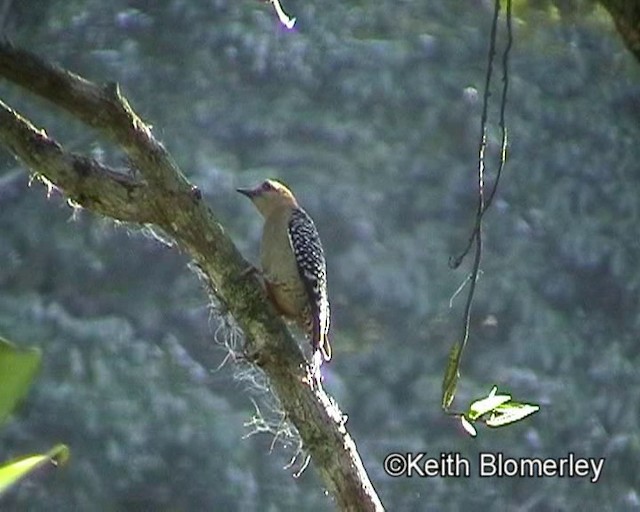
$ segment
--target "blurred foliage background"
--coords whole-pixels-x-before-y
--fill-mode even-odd
[[[457,510],[467,507],[502,510],[640,510],[639,232],[640,205],[640,67],[626,51],[606,14],[591,2],[517,2],[508,114],[510,157],[495,205],[486,219],[485,253],[458,399],[464,402],[487,393],[492,383],[543,406],[540,414],[502,431],[484,431],[473,441],[439,411],[440,387],[448,349],[461,332],[463,297],[448,302],[469,269],[450,271],[447,261],[465,245],[473,222],[479,118],[493,2],[287,0],[283,8],[298,19],[294,31],[283,29],[269,5],[253,0],[111,0],[8,1],[1,21],[6,38],[96,82],[116,82],[199,188],[246,256],[256,262],[261,219],[234,189],[273,176],[288,182],[316,221],[327,252],[333,313],[334,360],[326,368],[326,386],[342,406],[368,471],[389,511]],[[0,334],[43,349],[43,372],[28,399],[0,435],[1,459],[66,442],[73,450],[69,466],[50,477],[24,484],[3,501],[2,510],[145,510],[333,510],[312,468],[295,480],[284,468],[296,446],[275,444],[268,434],[245,437],[256,391],[236,378],[232,362],[216,370],[227,352],[213,339],[225,329],[224,316],[210,303],[184,255],[159,243],[149,232],[72,210],[61,196],[32,183],[9,154],[0,152]],[[381,464],[389,451],[458,452],[474,460],[478,451],[500,451],[509,456],[564,457],[569,453],[606,459],[602,481],[504,478],[390,479]],[[127,162],[110,144],[60,111],[2,81],[0,96],[69,148],[120,166]],[[489,130],[489,159],[498,155],[499,133],[495,121]]]

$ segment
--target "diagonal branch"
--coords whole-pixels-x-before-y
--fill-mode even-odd
[[[100,87],[72,73],[47,63],[28,52],[0,42],[0,75],[63,108],[122,147],[141,177],[140,182],[106,168],[89,159],[65,153],[59,145],[6,106],[0,112],[0,141],[33,172],[42,176],[64,191],[75,203],[104,215],[133,222],[154,224],[169,234],[191,257],[206,278],[210,289],[234,317],[245,333],[245,354],[264,371],[289,420],[297,429],[327,489],[341,510],[379,511],[383,509],[363,466],[354,442],[346,430],[342,414],[316,379],[311,376],[298,346],[267,300],[256,277],[244,271],[249,267],[202,198],[201,193],[189,183],[165,149],[153,136],[149,127],[140,120],[115,85]]]
[[[139,118],[122,95],[116,82],[99,86],[75,74],[49,63],[29,52],[13,47],[9,42],[0,42],[0,71],[2,76],[29,91],[48,100],[67,111],[90,127],[97,129],[123,149],[136,167],[146,168],[146,178],[153,182],[155,177],[166,185],[173,183],[174,189],[181,185],[188,188],[187,181],[161,144],[154,138],[149,127]]]
[[[16,156],[29,168],[43,176],[50,183],[54,183],[63,190],[68,199],[93,211],[117,220],[144,223],[151,222],[152,202],[148,187],[127,175],[116,171],[88,158],[65,152],[59,144],[52,139],[43,131],[39,130],[0,100],[0,138],[12,153]]]

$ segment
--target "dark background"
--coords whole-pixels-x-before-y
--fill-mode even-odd
[[[334,360],[326,368],[326,387],[341,405],[372,480],[388,510],[640,510],[639,230],[640,206],[640,67],[626,51],[605,12],[584,1],[565,3],[562,12],[546,1],[517,3],[508,112],[509,160],[494,207],[486,218],[484,257],[458,399],[461,406],[497,384],[519,398],[541,404],[543,410],[524,422],[498,431],[483,429],[474,441],[440,411],[440,386],[449,347],[461,334],[463,295],[448,303],[469,269],[449,270],[447,260],[464,246],[474,219],[478,128],[493,2],[287,0],[283,8],[299,19],[293,32],[280,26],[270,5],[252,0],[167,1],[29,0],[5,2],[4,34],[17,44],[99,83],[115,81],[203,194],[245,255],[256,262],[261,222],[255,209],[233,190],[273,176],[289,184],[315,220],[327,251],[333,316]],[[268,398],[230,362],[216,370],[227,353],[220,343],[236,336],[227,318],[207,297],[183,254],[160,243],[148,229],[121,225],[69,207],[60,195],[34,183],[7,152],[0,152],[0,334],[14,341],[43,348],[44,369],[26,401],[0,433],[2,460],[68,442],[73,456],[67,468],[24,484],[0,502],[2,510],[266,511],[334,509],[312,467],[296,480],[283,467],[295,452],[296,442],[263,434],[248,437],[255,399],[269,419]],[[478,451],[499,451],[511,457],[606,457],[603,476],[597,485],[585,479],[477,478],[391,479],[383,473],[382,460],[390,451],[458,452],[474,461]],[[123,167],[124,157],[93,132],[55,108],[1,81],[0,96],[69,148]],[[494,107],[489,132],[489,183],[500,144]]]

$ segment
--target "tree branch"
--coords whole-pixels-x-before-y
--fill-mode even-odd
[[[245,333],[245,354],[264,371],[289,420],[297,429],[327,489],[334,497],[340,510],[359,511],[379,511],[383,509],[358,455],[355,444],[345,428],[343,415],[310,372],[297,344],[266,298],[256,277],[245,271],[249,266],[204,202],[199,191],[189,183],[162,145],[154,138],[149,128],[134,112],[115,84],[100,87],[74,74],[45,62],[31,53],[16,49],[7,43],[0,43],[0,75],[63,108],[122,147],[141,177],[140,181],[107,168],[92,160],[65,152],[61,146],[5,105],[0,109],[0,141],[32,171],[59,187],[77,204],[115,219],[154,224],[169,234],[192,258],[207,279],[209,288],[234,317]]]
[[[12,153],[16,156],[28,167],[45,179],[48,185],[55,184],[64,190],[65,194],[72,202],[117,220],[144,223],[150,222],[152,202],[148,187],[126,175],[102,165],[94,160],[66,152],[42,130],[39,130],[0,100],[0,138]]]

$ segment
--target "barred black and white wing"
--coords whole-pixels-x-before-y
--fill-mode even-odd
[[[315,353],[319,348],[326,362],[331,359],[331,350],[328,336],[330,321],[330,309],[327,288],[326,262],[320,238],[314,223],[308,214],[302,208],[294,208],[288,226],[289,237],[297,265],[299,274],[304,285],[308,298],[310,314],[308,329],[310,334],[312,347]]]

